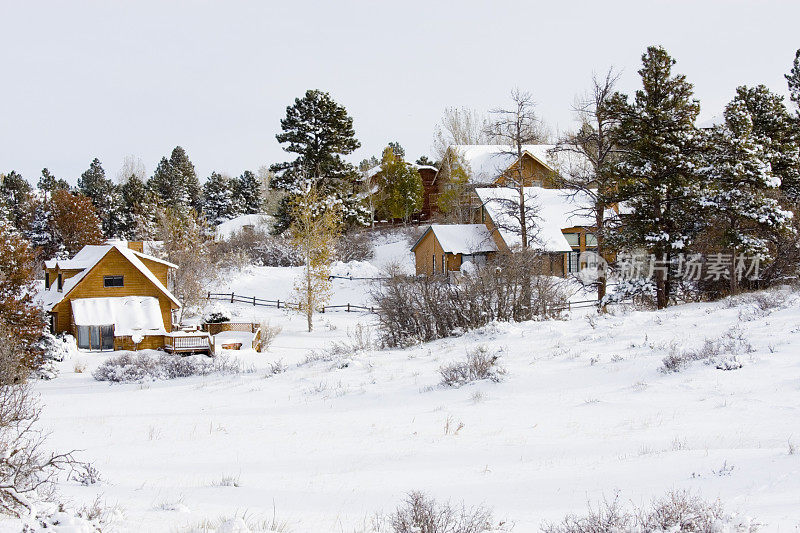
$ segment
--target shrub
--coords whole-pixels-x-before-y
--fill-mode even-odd
[[[555,277],[531,274],[541,269],[542,258],[532,254],[517,253],[503,256],[482,268],[476,268],[473,273],[453,279],[441,276],[413,276],[394,275],[382,283],[373,295],[377,305],[378,319],[383,344],[390,347],[403,346],[450,336],[458,332],[483,326],[493,321],[519,321],[558,316],[565,307],[567,296],[564,289],[564,280]]]
[[[620,504],[618,493],[611,502],[604,500],[595,509],[590,506],[588,514],[582,516],[571,514],[567,516],[558,524],[545,524],[540,529],[545,533],[588,533],[614,531],[638,531],[644,533],[658,533],[668,531],[674,533],[712,533],[731,530],[746,533],[757,531],[759,525],[748,519],[739,520],[734,516],[726,512],[719,501],[708,502],[685,491],[669,491],[665,496],[653,500],[648,507],[638,508],[633,505],[626,507]]]
[[[217,305],[213,308],[209,310],[204,313],[202,318],[205,323],[221,323],[228,322],[232,319],[232,315],[229,309],[222,307]]]
[[[339,261],[343,262],[358,261],[367,261],[373,258],[373,254],[372,239],[370,233],[366,231],[351,231],[338,238],[335,245],[335,258]]]
[[[497,353],[490,353],[487,347],[481,346],[468,353],[466,361],[453,363],[440,367],[439,371],[442,378],[442,384],[452,387],[457,387],[470,382],[487,379],[496,382],[500,382],[505,374],[505,370],[498,364],[499,356]]]
[[[743,367],[737,356],[747,353],[751,353],[754,349],[750,343],[743,335],[741,331],[734,327],[721,336],[715,339],[706,339],[702,347],[694,350],[680,350],[675,344],[671,347],[670,352],[662,361],[662,366],[659,370],[663,373],[672,373],[679,372],[695,361],[702,361],[721,370],[733,370]]]
[[[213,373],[234,374],[253,371],[244,368],[239,360],[222,356],[212,359],[201,356],[188,356],[184,357],[162,353],[153,355],[147,352],[125,352],[106,361],[94,371],[93,376],[97,381],[124,382],[140,382],[150,380],[166,380],[184,377],[209,375]]]
[[[217,243],[215,252],[221,256],[226,256],[236,252],[243,253],[247,255],[251,263],[263,266],[298,266],[302,264],[302,259],[288,239],[281,235],[272,235],[262,230],[237,232],[228,239]]]
[[[18,517],[30,513],[35,499],[47,497],[52,493],[54,480],[63,470],[73,468],[78,464],[69,453],[59,454],[44,451],[47,435],[37,428],[41,409],[34,399],[28,386],[24,384],[2,384],[0,388],[0,513]]]
[[[269,321],[265,321],[260,324],[261,336],[261,352],[266,352],[269,348],[277,336],[278,336],[283,329],[279,326],[272,326]]]
[[[389,516],[388,521],[394,533],[481,533],[493,530],[492,515],[491,511],[482,506],[474,508],[466,508],[463,503],[459,506],[454,506],[447,502],[441,503],[427,496],[423,492],[413,491],[408,494],[404,503],[396,509],[394,513]]]

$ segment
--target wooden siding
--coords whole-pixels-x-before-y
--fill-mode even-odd
[[[148,335],[137,345],[134,344],[130,336],[125,336],[115,337],[114,342],[114,350],[137,350],[151,349],[156,350],[164,347],[165,344],[163,335]]]
[[[53,310],[57,315],[56,332],[67,332],[75,334],[72,325],[72,312],[70,300],[80,298],[139,296],[149,296],[156,297],[159,301],[165,331],[172,331],[172,318],[171,311],[178,306],[172,302],[142,273],[135,267],[116,249],[112,248],[89,272],[70,293],[68,297],[57,304]],[[104,287],[103,277],[109,275],[124,275],[124,287]]]
[[[156,277],[166,288],[168,285],[168,277],[169,267],[163,263],[149,259],[145,258],[146,257],[137,256],[144,264]]]
[[[523,164],[522,171],[524,183],[525,187],[537,185],[546,188],[556,188],[556,173],[529,155],[524,153],[522,159]],[[499,177],[494,181],[493,185],[498,186],[506,186],[507,182],[509,178],[516,181],[519,162],[517,161]]]

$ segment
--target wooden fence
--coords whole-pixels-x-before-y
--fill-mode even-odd
[[[281,308],[297,310],[300,306],[298,303],[285,301],[264,299],[253,296],[236,295],[235,293],[214,293],[208,292],[206,298],[208,300],[225,301],[231,303],[237,303],[248,304],[254,306]],[[363,312],[375,313],[375,307],[371,306],[370,307],[346,303],[347,304],[325,306],[317,310],[321,313],[339,311],[352,312],[360,311]]]

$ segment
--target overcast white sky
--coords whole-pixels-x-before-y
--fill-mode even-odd
[[[113,178],[127,154],[141,157],[149,173],[176,144],[186,148],[202,180],[214,169],[234,175],[285,158],[275,136],[286,107],[309,87],[326,90],[354,116],[356,134],[363,146],[352,158],[354,162],[379,152],[388,141],[398,140],[412,159],[431,152],[432,132],[445,106],[465,106],[482,110],[506,103],[511,87],[532,91],[545,122],[554,130],[572,127],[571,105],[576,94],[586,89],[593,71],[601,72],[613,65],[623,71],[620,89],[630,92],[637,87],[640,56],[648,44],[662,44],[678,60],[677,67],[694,85],[705,117],[718,113],[739,85],[762,83],[785,95],[784,77],[800,44],[800,2],[673,1],[597,2],[424,1],[376,2],[226,1],[36,2],[0,0],[0,172],[16,170],[35,183],[43,166],[72,183],[96,156]]]

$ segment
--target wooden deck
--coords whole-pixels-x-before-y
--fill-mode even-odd
[[[210,337],[208,333],[199,331],[197,332],[175,332],[164,335],[165,347],[165,351],[169,353],[187,354],[190,353],[205,353],[211,355],[211,350]]]

